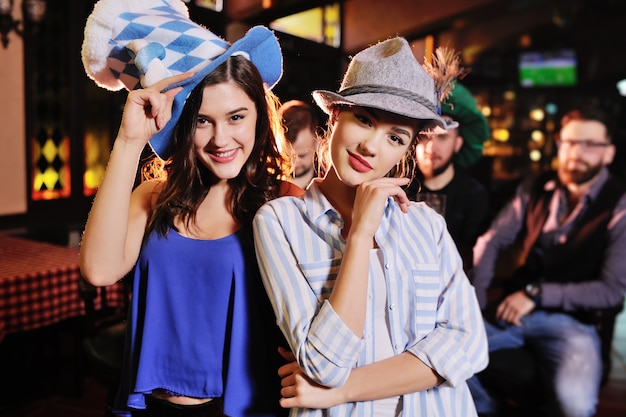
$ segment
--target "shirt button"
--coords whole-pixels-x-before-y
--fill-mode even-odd
[[[385,269],[389,270],[390,268],[391,270],[391,266],[388,262],[386,265],[385,263]]]
[[[394,310],[396,306],[395,304],[390,304],[389,307],[390,310]]]

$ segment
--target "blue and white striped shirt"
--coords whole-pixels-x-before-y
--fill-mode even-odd
[[[395,355],[409,351],[437,372],[446,381],[437,387],[403,396],[403,416],[476,416],[474,404],[465,381],[488,364],[487,341],[481,314],[474,291],[462,269],[462,263],[442,217],[423,203],[411,203],[408,213],[402,213],[398,205],[390,198],[375,238],[383,253],[390,334]],[[282,197],[266,203],[258,212],[254,221],[255,244],[262,277],[277,316],[277,321],[304,372],[317,382],[325,386],[336,387],[345,383],[352,368],[373,363],[375,342],[370,338],[374,328],[371,276],[368,309],[363,337],[355,336],[335,312],[327,300],[333,288],[345,247],[345,240],[340,236],[344,221],[313,182],[302,198]],[[293,409],[290,416],[372,416],[372,402],[345,403],[330,409]]]

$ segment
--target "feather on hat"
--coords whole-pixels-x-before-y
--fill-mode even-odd
[[[440,114],[450,116],[452,120],[444,117],[446,130],[458,129],[459,134],[463,139],[463,145],[455,157],[455,161],[461,166],[466,168],[476,163],[482,157],[483,143],[490,137],[490,131],[487,119],[478,108],[476,101],[470,92],[456,81],[469,73],[469,69],[462,68],[459,52],[443,47],[438,47],[435,52],[432,62],[425,60],[424,69],[433,77],[440,104]]]

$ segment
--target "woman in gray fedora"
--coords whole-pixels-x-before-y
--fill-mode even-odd
[[[476,416],[475,408],[465,381],[487,365],[487,341],[475,293],[463,271],[461,260],[442,217],[423,203],[410,202],[402,188],[410,181],[418,133],[433,123],[441,124],[433,80],[419,64],[404,38],[392,38],[355,54],[346,72],[339,92],[314,91],[316,103],[329,115],[329,132],[319,153],[323,178],[314,179],[303,197],[283,197],[264,204],[254,218],[255,243],[262,276],[281,329],[297,361],[279,368],[282,379],[281,406],[291,408],[291,416]]]

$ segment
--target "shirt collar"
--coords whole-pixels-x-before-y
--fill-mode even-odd
[[[342,227],[344,222],[338,211],[334,208],[330,202],[321,191],[316,180],[312,182],[305,192],[305,198],[307,209],[310,214],[311,219],[317,224],[321,221],[322,216],[327,217],[338,222],[339,226]],[[392,198],[388,198],[385,207],[385,217],[390,216],[390,210],[393,210],[394,206]]]
[[[305,201],[307,201],[307,209],[310,214],[310,218],[317,224],[322,216],[328,217],[339,220],[343,224],[343,220],[336,209],[332,205],[330,202],[321,191],[317,181],[313,181],[306,190],[305,197]]]

